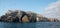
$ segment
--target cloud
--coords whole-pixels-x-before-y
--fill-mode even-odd
[[[60,0],[57,1],[52,3],[48,5],[45,9],[45,13],[46,15],[44,16],[56,18],[60,19]]]

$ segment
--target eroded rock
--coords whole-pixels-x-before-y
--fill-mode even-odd
[[[43,17],[42,15],[31,12],[26,12],[19,10],[11,11],[10,9],[6,14],[0,17],[0,21],[7,22],[60,22],[58,19],[52,18]]]
[[[22,19],[22,22],[29,22],[28,17],[26,14]]]

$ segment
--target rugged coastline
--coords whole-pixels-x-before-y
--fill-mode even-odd
[[[13,11],[12,10],[8,10],[4,16],[3,14],[0,18],[0,21],[3,22],[60,22],[58,19],[53,18],[49,18],[45,17],[42,15],[31,12],[26,12],[21,10],[17,10]]]

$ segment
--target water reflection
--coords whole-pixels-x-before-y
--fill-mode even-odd
[[[60,28],[60,23],[58,22],[42,22],[30,23],[8,23],[0,22],[0,28]]]
[[[36,28],[60,28],[60,22],[39,22],[37,23],[36,24]]]
[[[36,28],[35,26],[35,22],[34,24],[32,23],[0,23],[0,28]]]

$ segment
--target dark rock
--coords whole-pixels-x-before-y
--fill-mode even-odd
[[[0,17],[0,21],[7,22],[60,22],[58,19],[52,18],[43,17],[41,14],[37,14],[32,12],[26,12],[19,10],[11,11],[13,10],[8,10],[8,12],[4,15],[3,15]]]
[[[36,13],[28,12],[26,12],[28,17],[29,17],[29,21],[32,22],[36,22]]]
[[[6,15],[2,15],[4,16],[1,16],[0,21],[5,21],[6,17],[7,19]]]

